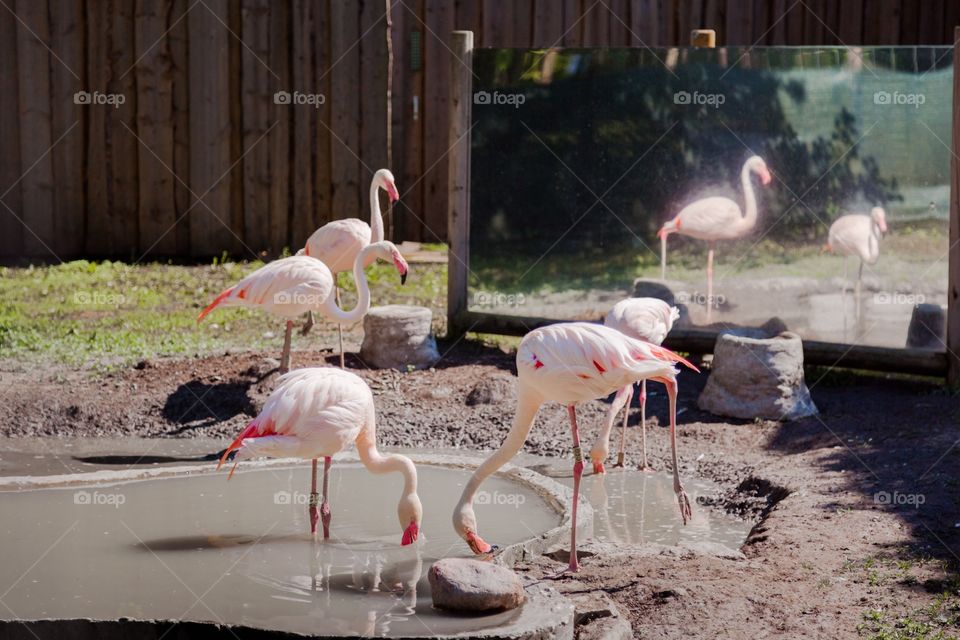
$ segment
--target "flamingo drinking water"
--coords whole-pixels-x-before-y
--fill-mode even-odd
[[[880,257],[880,242],[887,230],[884,208],[874,206],[869,215],[857,214],[843,215],[834,222],[829,229],[828,242],[823,249],[844,256],[845,278],[846,279],[847,256],[854,255],[860,257],[860,265],[855,286],[855,294],[857,315],[859,315],[863,264],[874,265]]]
[[[403,533],[401,544],[406,545],[417,540],[422,519],[422,506],[417,493],[417,471],[410,458],[397,454],[382,455],[377,449],[374,400],[369,387],[358,375],[336,368],[302,368],[284,375],[259,414],[238,436],[225,451],[220,461],[221,466],[231,451],[237,450],[236,463],[230,473],[231,477],[239,461],[259,457],[292,457],[312,459],[312,484],[308,510],[313,536],[317,531],[317,523],[321,516],[325,540],[329,538],[329,527],[332,518],[328,498],[328,478],[333,456],[355,442],[361,462],[373,474],[399,472],[404,482],[397,513]],[[321,500],[317,491],[317,465],[319,457],[324,457],[324,474]]]
[[[287,319],[280,371],[284,373],[289,370],[292,319],[308,311],[317,311],[326,317],[341,323],[354,323],[365,315],[370,305],[370,294],[364,267],[376,259],[393,262],[401,277],[401,285],[405,282],[408,266],[395,245],[387,241],[367,245],[356,255],[353,269],[359,297],[357,305],[349,312],[342,311],[333,295],[334,277],[326,264],[309,256],[293,256],[271,262],[252,273],[237,284],[223,291],[197,317],[198,322],[216,308],[223,306],[238,306],[257,307]]]
[[[335,277],[334,288],[336,304],[340,305],[339,288],[336,282],[336,274],[351,270],[360,251],[369,244],[384,241],[384,227],[379,198],[379,189],[385,190],[391,203],[397,201],[399,197],[393,174],[387,169],[380,169],[374,175],[369,189],[370,209],[370,225],[357,218],[335,220],[320,227],[308,239],[304,248],[299,251],[297,255],[306,255],[319,259],[327,265]],[[338,324],[340,355],[340,366],[344,368],[344,357],[342,335],[342,324]],[[305,336],[313,325],[313,313],[308,311],[308,320],[302,331]]]
[[[633,338],[660,345],[666,337],[679,315],[678,309],[657,298],[628,298],[617,303],[606,316],[604,325],[615,329]],[[606,417],[604,427],[590,454],[595,473],[604,473],[604,463],[609,452],[608,445],[613,422],[620,408],[626,406],[624,415],[617,461],[614,467],[623,467],[626,432],[630,403],[633,396],[634,385],[630,384],[618,391]],[[641,469],[645,471],[653,470],[647,465],[645,420],[646,380],[642,380],[640,398],[643,456]]]
[[[487,553],[493,548],[478,535],[477,521],[472,505],[475,494],[482,482],[515,455],[523,446],[540,406],[547,400],[566,404],[571,423],[574,459],[570,570],[578,571],[576,540],[577,508],[583,465],[576,414],[576,405],[586,401],[601,398],[641,380],[650,379],[664,383],[667,387],[670,409],[670,433],[674,448],[674,487],[684,524],[691,516],[690,501],[680,481],[675,448],[677,372],[673,364],[680,362],[695,370],[691,364],[667,349],[632,338],[614,329],[590,323],[561,323],[534,330],[524,337],[517,351],[519,388],[517,409],[511,429],[500,449],[481,464],[467,483],[453,514],[453,527],[475,553]]]
[[[763,159],[758,156],[752,156],[745,163],[741,171],[741,180],[746,208],[745,215],[737,203],[728,198],[715,196],[698,200],[686,206],[672,219],[664,223],[658,234],[661,240],[661,278],[666,279],[666,250],[667,238],[672,232],[708,241],[707,285],[707,322],[710,322],[714,302],[713,295],[713,265],[716,240],[736,239],[745,235],[754,228],[758,215],[756,198],[751,181],[751,174],[756,173],[760,178],[763,185],[769,185],[773,178]]]

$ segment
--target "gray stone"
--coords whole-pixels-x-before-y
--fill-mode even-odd
[[[634,637],[632,628],[629,622],[620,616],[615,618],[602,618],[589,623],[578,629],[577,636],[577,640],[630,640]]]
[[[717,415],[747,419],[759,418],[775,420],[794,420],[818,413],[807,388],[804,377],[802,344],[799,336],[789,331],[772,338],[758,339],[727,334],[718,336],[714,349],[712,369],[705,388],[699,398],[698,405],[701,409]]]
[[[647,297],[656,298],[664,301],[671,305],[675,305],[675,295],[666,281],[642,278],[638,278],[634,280],[632,297]]]
[[[513,609],[523,604],[525,597],[523,585],[519,577],[511,570],[495,564],[467,558],[445,558],[434,563],[428,573],[434,607],[460,611],[483,611]]]
[[[718,331],[718,335],[730,335],[749,338],[760,339],[766,339],[773,338],[788,330],[786,323],[778,317],[774,317],[758,327],[734,326],[726,324]]]
[[[937,304],[923,303],[914,306],[907,336],[906,345],[909,348],[944,350],[945,346],[945,336],[946,316],[944,308]]]
[[[516,380],[508,374],[496,373],[483,378],[471,389],[466,398],[465,402],[469,407],[481,404],[497,404],[514,399],[516,388]]]
[[[419,369],[431,367],[439,358],[435,339],[432,333],[432,311],[426,307],[403,305],[388,305],[371,308],[364,318],[364,338],[361,346],[360,357],[367,365],[376,368],[393,368],[404,370],[411,367]]]

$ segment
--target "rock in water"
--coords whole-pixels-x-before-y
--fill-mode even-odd
[[[434,563],[428,573],[434,606],[451,610],[466,611],[484,611],[512,609],[524,604],[525,596],[521,579],[512,571],[502,566],[467,558],[445,558]]]
[[[700,409],[719,415],[746,419],[759,418],[775,420],[794,420],[818,413],[804,380],[802,343],[799,336],[789,331],[768,339],[758,339],[726,334],[718,336],[715,347],[711,374],[698,402]]]
[[[945,335],[946,315],[944,309],[939,304],[922,303],[914,306],[908,330],[906,344],[907,348],[914,348],[944,350],[945,346]]]
[[[365,363],[374,368],[394,368],[403,370],[409,368],[428,368],[440,358],[431,328],[432,316],[431,310],[425,307],[404,305],[386,305],[370,309],[364,319],[364,338],[361,346],[360,357]]]
[[[466,398],[465,402],[469,407],[481,404],[498,404],[512,398],[515,394],[515,388],[516,384],[513,376],[505,374],[492,374],[482,379],[471,389]]]

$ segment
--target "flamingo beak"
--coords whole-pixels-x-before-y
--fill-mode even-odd
[[[397,270],[400,274],[401,278],[401,285],[405,284],[409,270],[408,265],[404,259],[398,254],[394,254],[394,263]]]
[[[492,551],[494,547],[487,543],[475,533],[469,531],[465,537],[467,543],[473,552],[478,555],[488,553]]]
[[[764,186],[769,185],[772,181],[772,176],[769,170],[765,169],[761,175],[761,181]]]
[[[390,202],[395,202],[399,200],[399,194],[397,188],[393,182],[387,182],[386,188]]]
[[[401,545],[404,546],[411,544],[417,541],[419,534],[419,525],[415,522],[411,522],[409,526],[404,531],[402,538]]]

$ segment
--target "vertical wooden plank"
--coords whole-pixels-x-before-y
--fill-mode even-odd
[[[825,31],[824,26],[825,0],[806,0],[804,8],[804,43],[811,45],[820,45],[824,44],[824,37]]]
[[[360,157],[370,170],[361,167],[361,218],[369,220],[369,185],[373,176],[371,172],[388,166],[387,149],[387,63],[385,3],[380,0],[364,0],[360,27],[361,33],[366,33],[360,44],[361,62],[361,104]],[[378,195],[381,199],[381,210],[387,211],[389,203],[387,197]]]
[[[608,8],[604,4],[598,3],[593,3],[587,0],[584,5],[583,10],[586,12],[582,22],[584,37],[584,46],[593,47],[605,47],[609,46],[610,38],[610,13]]]
[[[741,0],[741,2],[733,3],[727,6],[726,15],[726,45],[749,46],[753,44],[752,36],[753,0]]]
[[[583,46],[583,34],[584,22],[581,18],[583,8],[581,4],[582,0],[564,0],[563,5],[563,29],[564,35],[562,44],[566,47],[579,47]],[[477,46],[487,46],[484,44],[477,44]]]
[[[0,256],[8,257],[24,255],[23,237],[24,227],[17,217],[22,218],[22,205],[20,179],[21,175],[18,79],[18,73],[0,73],[0,157],[0,199],[6,206],[0,205]],[[18,68],[17,51],[17,31],[20,27],[12,13],[0,10],[0,69],[12,70]]]
[[[353,46],[359,37],[359,15],[355,7],[335,2],[329,4],[331,8],[330,37],[330,55],[333,61],[340,60],[330,71],[331,96],[329,101],[331,118],[331,128],[336,137],[330,142],[331,148],[332,208],[335,218],[356,217],[360,216],[361,168],[357,155],[359,151],[359,130],[360,102],[358,94],[357,82],[360,72],[359,49]]]
[[[782,46],[786,44],[787,40],[787,34],[786,30],[787,20],[786,14],[788,10],[794,11],[798,10],[796,6],[792,6],[792,1],[789,5],[787,0],[774,0],[773,11],[771,18],[773,22],[773,28],[769,36],[771,46]]]
[[[170,52],[172,84],[172,121],[174,152],[172,169],[179,179],[174,181],[174,197],[176,217],[175,237],[177,256],[190,256],[190,228],[189,213],[185,216],[193,200],[188,187],[190,176],[189,147],[190,134],[189,121],[189,88],[187,20],[185,16],[189,6],[187,0],[174,0],[168,19],[168,29],[167,36]]]
[[[270,169],[269,216],[269,244],[271,253],[276,255],[288,245],[294,252],[303,246],[295,243],[290,232],[290,148],[291,114],[286,105],[275,104],[271,98],[271,112],[274,125],[263,144],[268,144]],[[290,90],[291,65],[289,41],[290,25],[290,4],[288,0],[270,2],[269,29],[269,52],[268,65],[280,78],[273,78],[273,91]],[[328,149],[318,149],[318,154]]]
[[[723,8],[724,0],[706,0],[704,7],[704,21],[703,28],[717,30],[717,44],[719,45],[727,43],[727,35],[725,32],[725,24]],[[688,42],[679,43],[671,42],[671,45],[687,46]]]
[[[955,37],[955,27],[960,25],[960,3],[953,0],[945,0],[944,9],[944,20],[946,31],[943,35],[943,39],[942,44],[947,44],[952,46],[956,45],[957,41]]]
[[[426,23],[434,34],[425,38],[425,68],[423,117],[429,126],[424,128],[424,163],[425,167],[424,182],[424,209],[421,215],[427,227],[424,238],[430,242],[446,237],[448,186],[448,175],[445,158],[450,144],[445,134],[449,124],[450,76],[450,55],[448,42],[439,41],[440,36],[449,38],[453,28],[453,16],[448,3],[438,0],[427,0]]]
[[[405,58],[400,62],[406,71],[406,93],[402,109],[405,125],[404,130],[402,186],[399,187],[402,195],[402,205],[395,207],[398,239],[418,241],[424,238],[424,229],[422,223],[424,185],[422,180],[423,154],[424,50],[424,30],[421,21],[424,15],[424,0],[416,0],[404,4],[407,30],[402,36],[405,40]]]
[[[106,144],[107,114],[105,109],[88,109],[87,114],[89,143],[87,153],[87,228],[85,240],[86,252],[95,255],[109,254],[112,249],[111,234],[111,213],[108,201],[108,152]],[[111,27],[109,18],[110,8],[107,2],[87,3],[88,81],[89,91],[105,89],[110,75],[109,50]]]
[[[244,240],[244,167],[241,159],[244,153],[243,142],[241,55],[241,49],[245,49],[237,35],[242,31],[240,4],[237,0],[230,0],[228,4],[228,14],[229,36],[228,40],[229,88],[230,158],[229,197],[229,209],[221,216],[232,231],[233,251],[245,253],[247,258],[256,257],[256,253]]]
[[[960,73],[954,73],[953,98],[951,173],[951,199],[949,233],[949,254],[947,308],[947,342],[948,382],[952,387],[960,386],[960,161],[957,156],[960,152]],[[954,69],[960,69],[960,47],[954,47],[954,56],[953,63]],[[960,27],[955,27],[954,32],[954,41],[960,40]]]
[[[230,85],[229,72],[230,35],[224,26],[229,20],[227,0],[206,0],[205,5],[197,5],[188,13],[189,57],[190,186],[197,196],[203,196],[200,202],[191,204],[190,219],[191,252],[194,257],[208,257],[235,248],[235,240],[229,229],[231,197],[230,175],[223,175],[230,168],[231,160]]]
[[[563,32],[563,17],[562,6],[555,0],[535,0],[534,8],[533,35],[532,46],[537,48],[554,47],[560,45]],[[458,28],[464,28],[458,23]]]
[[[268,0],[241,0],[241,36],[246,46],[241,50],[242,108],[242,147],[246,152],[242,161],[244,190],[243,214],[244,218],[244,242],[255,251],[268,250],[275,252],[281,248],[270,245],[270,200],[271,186],[270,145],[262,138],[269,129],[273,103],[272,78],[270,71],[262,62],[270,59],[270,4]]]
[[[467,310],[469,246],[470,142],[469,130],[471,125],[472,91],[472,61],[473,37],[471,32],[458,31],[453,34],[451,45],[453,53],[450,60],[448,105],[449,109],[447,139],[450,150],[447,166],[448,177],[447,181],[448,195],[447,225],[449,233],[448,284],[447,300],[448,318],[447,338],[462,335],[467,329],[460,317]]]
[[[609,26],[608,45],[614,47],[622,47],[629,46],[631,38],[630,29],[629,0],[610,0],[606,3],[610,10],[607,11]]]
[[[529,48],[532,41],[533,33],[533,17],[534,5],[533,0],[513,0],[513,14],[512,18],[514,24],[513,37],[508,46],[520,48]],[[449,32],[443,35],[443,37],[449,37]],[[451,30],[454,25],[451,21]],[[509,15],[505,19],[511,19]]]
[[[172,61],[166,32],[168,28],[167,18],[173,3],[138,0],[136,4],[135,40],[137,65],[135,69],[137,93],[137,133],[144,147],[138,148],[138,170],[139,174],[138,209],[139,251],[144,252],[152,248],[151,255],[176,256],[177,242],[173,228],[176,218],[176,206],[174,192],[175,177],[170,173],[174,164]]]
[[[786,20],[786,44],[789,46],[802,46],[804,43],[804,28],[807,11],[806,6],[802,4],[798,4],[787,15]],[[850,4],[860,4],[858,0]]]
[[[455,27],[459,30],[466,30],[474,32],[475,39],[482,28],[481,20],[482,6],[482,0],[455,0]]]
[[[64,259],[76,256],[83,252],[83,242],[85,207],[84,196],[84,147],[83,106],[75,103],[74,95],[83,89],[82,77],[84,60],[84,18],[81,4],[72,0],[50,0],[51,49],[66,65],[51,57],[52,101],[52,140],[61,140],[51,151],[54,181],[54,226],[56,243],[52,248]]]
[[[323,94],[326,98],[324,105],[315,111],[314,116],[315,133],[313,138],[314,166],[313,194],[314,198],[314,223],[317,228],[337,218],[337,214],[332,205],[332,181],[331,177],[332,147],[340,145],[331,135],[331,114],[329,100],[337,98],[331,94],[331,75],[329,71],[334,61],[331,59],[330,16],[329,4],[315,3],[310,7],[313,14],[314,32],[313,47],[315,76],[314,91]],[[364,0],[368,2],[377,0]]]
[[[55,243],[55,235],[53,211],[54,201],[52,160],[49,153],[52,143],[50,88],[50,57],[46,48],[50,38],[47,6],[46,2],[21,1],[16,3],[16,13],[29,30],[18,24],[17,36],[21,169],[24,174],[21,183],[23,208],[21,217],[28,230],[24,235],[24,252],[30,256],[49,256]]]
[[[292,229],[294,246],[301,247],[310,235],[319,225],[314,207],[313,182],[313,158],[316,109],[309,105],[291,103],[289,107],[293,120],[293,148],[292,181],[293,208]],[[293,29],[292,77],[293,83],[290,93],[313,94],[315,83],[311,37],[313,30],[311,2],[304,0],[294,0],[292,5]],[[331,99],[338,103],[347,99],[346,92],[335,91]],[[356,87],[353,92],[354,96],[362,89]],[[346,58],[342,64],[349,64]],[[355,165],[356,160],[351,158]]]
[[[397,180],[401,196],[406,199],[410,190],[408,184],[404,184],[406,173],[406,130],[409,120],[409,112],[407,105],[409,100],[410,64],[408,47],[409,15],[408,9],[401,4],[391,9],[391,20],[390,35],[393,52],[391,115],[392,156],[388,161]],[[386,237],[402,242],[402,227],[399,219],[403,214],[403,205],[391,208],[389,216],[385,220]],[[477,6],[476,2],[471,1],[468,5]]]
[[[924,45],[940,44],[943,40],[942,35],[944,27],[944,7],[943,0],[931,0],[928,2],[917,3],[915,10],[918,15],[918,43]]]
[[[107,87],[111,94],[124,96],[125,100],[119,108],[103,107],[108,113],[107,129],[111,174],[110,184],[112,188],[110,201],[114,250],[112,255],[131,256],[137,252],[139,235],[138,231],[139,183],[138,157],[142,146],[131,132],[136,132],[137,126],[136,110],[137,106],[135,63],[134,3],[118,0],[113,3],[111,14],[112,32],[109,59],[113,69]]]
[[[905,45],[913,45],[920,44],[919,35],[920,26],[919,23],[919,16],[921,9],[921,3],[914,3],[908,2],[902,4],[901,11],[901,18],[899,28],[899,43]]]
[[[483,42],[477,46],[492,47],[510,47],[514,41],[514,23],[512,19],[512,3],[508,0],[483,0],[482,17],[482,30]],[[427,16],[439,5],[444,4],[436,0],[425,0]]]
[[[839,11],[840,20],[839,25],[838,35],[843,45],[851,46],[864,44],[863,31],[863,3],[858,1],[852,2],[842,2]]]

